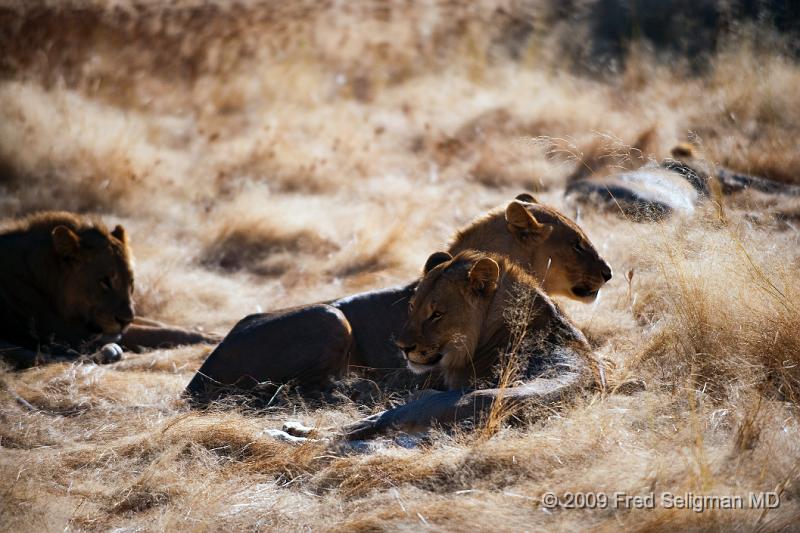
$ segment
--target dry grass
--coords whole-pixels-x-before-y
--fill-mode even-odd
[[[675,142],[691,139],[711,162],[797,184],[800,66],[783,53],[782,40],[760,27],[717,36],[715,49],[696,63],[649,46],[635,46],[622,63],[595,76],[590,65],[593,2],[575,2],[576,20],[559,3],[505,6],[489,0],[465,5],[443,3],[400,5],[277,3],[151,2],[135,6],[126,2],[10,3],[0,14],[0,212],[11,217],[46,207],[91,212],[128,227],[136,256],[138,310],[151,318],[224,331],[247,313],[316,301],[411,279],[460,224],[525,190],[558,207],[569,177],[632,167],[666,156]],[[314,407],[302,403],[255,413],[243,408],[191,412],[179,395],[208,352],[203,346],[131,355],[107,367],[64,364],[0,375],[0,527],[5,530],[353,530],[578,529],[653,531],[692,530],[792,530],[800,516],[800,447],[798,415],[800,388],[800,251],[796,209],[753,195],[740,195],[688,218],[641,226],[610,216],[581,212],[579,220],[616,274],[595,305],[563,303],[607,365],[610,394],[595,393],[525,424],[472,433],[436,434],[419,449],[388,445],[372,454],[345,454],[318,441],[296,446],[270,439],[262,430],[294,418],[316,427],[342,426],[365,414],[354,406]],[[735,494],[766,490],[781,492],[779,509],[697,512],[665,509],[544,510],[539,499],[544,491]],[[647,390],[630,395],[617,394],[632,380],[644,381]],[[766,209],[785,210],[777,222]]]

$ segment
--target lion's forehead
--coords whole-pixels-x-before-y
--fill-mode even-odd
[[[582,239],[588,243],[590,243],[590,241],[582,229],[573,221],[557,210],[549,207],[538,205],[534,211],[533,209],[533,214],[544,223],[554,224],[573,232]]]
[[[129,260],[125,257],[119,258],[115,262],[115,273],[121,277],[124,284],[129,286],[133,281],[134,276],[133,272],[132,267]]]
[[[134,277],[131,259],[126,249],[119,246],[112,242],[108,242],[106,246],[97,251],[95,256],[95,260],[89,263],[94,265],[90,274],[99,275],[110,275],[113,277],[118,277],[125,285],[130,285]]]
[[[426,277],[418,286],[412,300],[414,311],[420,310],[433,303],[442,304],[446,303],[458,297],[459,281],[456,277],[444,275],[440,272],[439,275]]]

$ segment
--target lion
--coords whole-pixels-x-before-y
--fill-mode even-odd
[[[409,302],[410,314],[396,341],[403,352],[409,369],[415,373],[442,372],[447,391],[427,391],[420,399],[373,416],[345,429],[344,434],[348,439],[363,439],[389,429],[416,432],[427,430],[433,424],[446,425],[486,416],[501,396],[507,410],[525,401],[549,404],[592,384],[592,374],[589,362],[590,346],[583,335],[544,292],[535,278],[503,255],[466,250],[454,256],[446,252],[437,252],[427,259],[422,278]]]
[[[595,207],[605,211],[622,214],[625,218],[638,222],[663,220],[677,212],[688,216],[693,214],[699,199],[705,196],[705,192],[697,190],[680,172],[655,165],[647,165],[636,170],[602,177],[595,177],[578,180],[568,185],[564,194],[568,203],[575,206],[581,205]]]
[[[0,354],[19,369],[46,362],[81,358],[100,363],[109,363],[120,359],[123,348],[134,349],[213,341],[212,336],[135,318],[133,298],[134,277],[129,242],[124,228],[118,224],[111,232],[100,221],[65,212],[42,212],[11,223],[0,230]]]
[[[368,292],[327,302],[281,311],[251,315],[240,321],[207,359],[187,387],[187,394],[197,403],[204,403],[229,392],[251,390],[262,383],[280,384],[291,381],[308,390],[322,390],[351,369],[388,385],[396,378],[400,387],[408,385],[404,357],[393,342],[408,316],[408,302],[418,285],[415,281],[402,286]],[[519,264],[534,277],[549,294],[563,296],[585,302],[594,301],[603,285],[612,278],[612,270],[580,228],[557,210],[539,203],[530,194],[521,194],[505,206],[492,210],[456,233],[448,251],[453,254],[469,249],[498,253]]]
[[[698,157],[693,147],[687,143],[680,143],[671,150],[671,156],[660,163],[649,163],[636,170],[616,174],[595,176],[575,180],[568,185],[564,193],[568,203],[576,207],[582,205],[620,214],[631,220],[639,222],[663,220],[676,213],[691,215],[698,204],[712,195],[712,189],[718,187],[720,194],[731,195],[749,190],[765,194],[792,197],[800,196],[800,186],[781,183],[761,177],[746,175],[724,167],[710,168],[709,164]]]
[[[708,185],[712,178],[718,183],[723,194],[729,195],[750,190],[766,194],[793,197],[800,196],[800,186],[781,182],[758,176],[746,174],[737,171],[720,165],[711,165],[700,156],[692,145],[688,143],[679,143],[670,152],[672,157],[665,160],[661,163],[662,167],[676,171],[682,175],[699,190],[706,195],[710,193]]]

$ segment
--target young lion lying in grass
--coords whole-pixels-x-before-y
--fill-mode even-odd
[[[364,439],[391,428],[411,432],[427,430],[433,423],[445,425],[482,418],[491,413],[506,412],[526,403],[550,404],[590,384],[592,375],[588,361],[590,348],[584,336],[546,295],[532,276],[503,256],[466,250],[453,257],[444,251],[431,255],[424,268],[424,275],[410,301],[410,315],[397,340],[412,371],[422,373],[439,370],[443,375],[448,391],[430,391],[418,400],[373,416],[345,429],[345,435],[351,439]]]
[[[111,232],[98,220],[66,212],[42,212],[0,226],[0,360],[5,360],[19,369],[47,362],[84,359],[99,363],[110,363],[120,359],[123,349],[156,348],[216,341],[216,337],[134,316],[132,259],[127,236],[123,227],[118,225]]]
[[[404,286],[365,293],[331,302],[249,316],[241,320],[207,359],[186,388],[194,403],[203,404],[231,392],[251,392],[291,381],[307,391],[317,391],[330,386],[330,381],[353,369],[384,384],[396,381],[403,389],[410,384],[404,358],[393,341],[408,318],[408,300],[417,286],[416,281]],[[579,227],[557,210],[540,204],[530,195],[522,194],[503,208],[496,209],[477,219],[457,233],[449,251],[454,254],[467,249],[475,249],[500,254],[512,260],[538,279],[549,294],[566,296],[584,302],[594,301],[600,289],[612,276],[611,269]]]

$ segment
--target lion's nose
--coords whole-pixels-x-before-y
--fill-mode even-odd
[[[607,282],[611,279],[612,279],[612,270],[610,266],[606,263],[605,262],[601,270],[601,274],[606,283]]]
[[[120,325],[123,330],[126,327],[133,321],[134,317],[132,309],[126,309],[126,310],[119,312],[115,315],[115,319]]]
[[[410,344],[397,340],[396,344],[400,350],[407,354],[414,351],[416,349],[416,345],[414,344]]]

